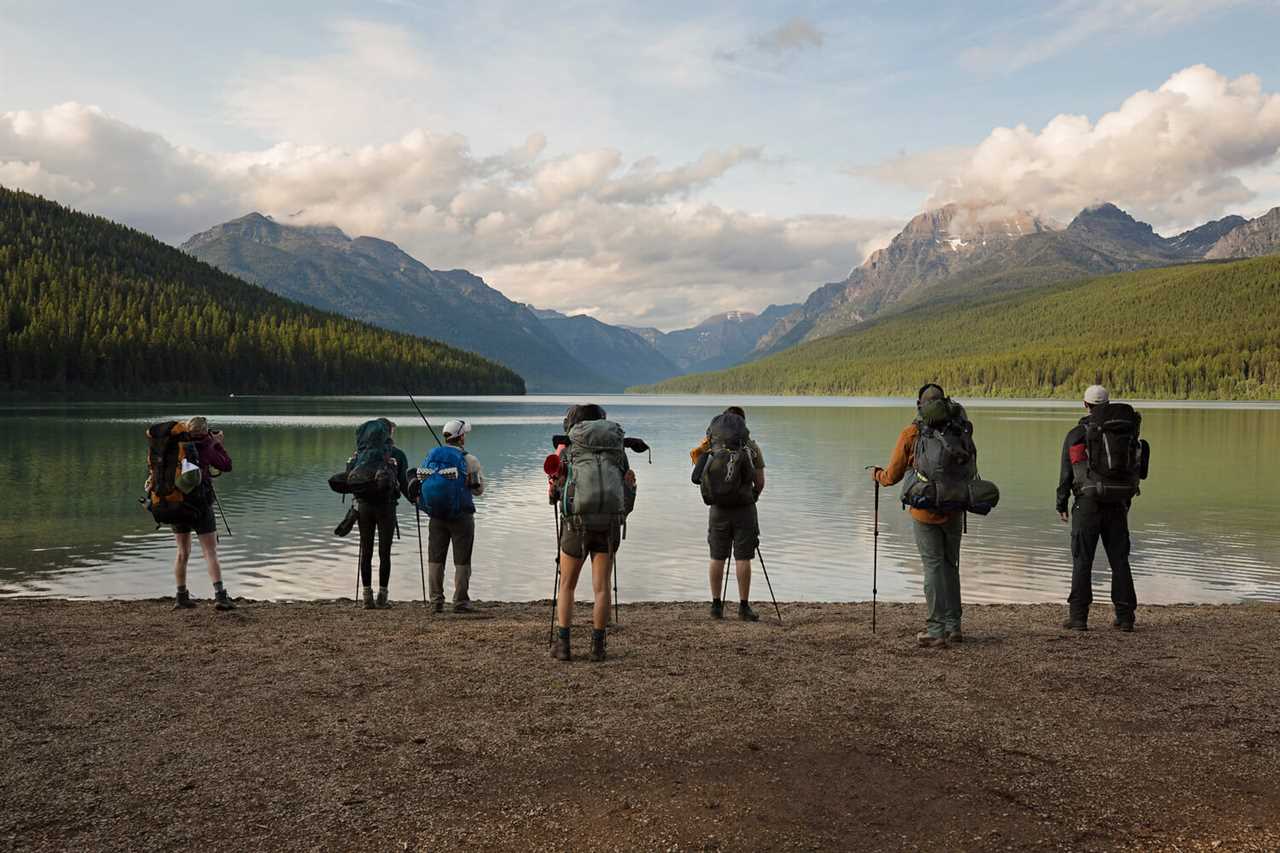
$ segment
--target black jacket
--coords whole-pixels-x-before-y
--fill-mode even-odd
[[[1075,445],[1084,443],[1086,434],[1086,425],[1088,421],[1088,416],[1082,417],[1080,423],[1069,431],[1063,443],[1061,454],[1059,482],[1056,495],[1056,508],[1059,513],[1066,512],[1072,495],[1072,488],[1074,480],[1073,471],[1070,459],[1070,448]]]

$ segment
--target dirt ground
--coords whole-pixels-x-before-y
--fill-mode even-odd
[[[605,664],[586,661],[587,636],[575,633],[572,664],[549,659],[547,604],[482,604],[477,614],[430,616],[419,603],[368,613],[347,602],[242,605],[235,613],[169,610],[169,602],[0,601],[0,850],[1023,850],[1280,850],[1280,605],[1144,607],[1134,635],[1111,631],[1100,608],[1088,634],[1059,631],[1062,607],[1033,605],[968,607],[965,644],[939,650],[914,647],[921,607],[881,604],[873,637],[869,605],[782,605],[783,626],[764,607],[760,624],[710,620],[702,603],[625,605]]]

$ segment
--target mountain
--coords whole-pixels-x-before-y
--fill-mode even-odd
[[[607,324],[586,315],[571,316],[549,309],[538,309],[528,306],[531,312],[566,350],[620,387],[649,383],[679,375],[682,371],[666,357],[648,340],[624,327]]]
[[[666,333],[650,328],[630,328],[633,332],[648,340],[683,372],[721,369],[740,362],[749,356],[763,335],[780,320],[800,306],[794,305],[770,305],[760,314],[743,311],[724,312],[707,318],[694,327]]]
[[[392,243],[370,237],[351,238],[334,226],[288,226],[256,212],[193,236],[180,247],[202,261],[294,300],[390,329],[432,338],[492,359],[520,373],[531,390],[609,391],[624,387],[582,364],[562,347],[528,308],[512,301],[467,270],[438,271],[427,267]]]
[[[792,345],[833,334],[881,314],[912,310],[930,302],[956,303],[983,293],[1009,292],[1089,276],[1169,265],[1202,258],[1208,245],[1240,224],[1241,217],[1228,217],[1168,239],[1158,235],[1148,224],[1140,222],[1113,204],[1105,203],[1082,210],[1064,230],[1025,212],[993,219],[980,210],[952,204],[914,217],[886,249],[876,251],[844,281],[825,285],[812,293],[803,307],[774,326],[762,339],[754,355],[772,354]]]
[[[1272,254],[1280,252],[1280,207],[1276,207],[1257,219],[1243,222],[1219,239],[1204,256],[1210,259],[1226,259],[1258,256]]]
[[[827,337],[721,372],[681,377],[639,390],[664,393],[912,395],[924,380],[934,380],[959,397],[1055,397],[1076,399],[1086,386],[1101,381],[1116,397],[1224,399],[1280,399],[1280,325],[1280,255],[1226,263],[1201,263],[1135,271],[1050,285],[1032,290],[990,293],[961,303],[925,305],[911,312],[880,316],[841,334]]]
[[[401,393],[406,387],[429,394],[524,393],[523,381],[512,371],[480,357],[440,343],[382,329],[291,301],[217,270],[149,236],[98,217],[85,215],[30,194],[0,190],[0,390],[39,394],[69,391],[169,397],[206,393]]]

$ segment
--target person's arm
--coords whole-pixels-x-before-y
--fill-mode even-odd
[[[1056,509],[1062,521],[1069,521],[1068,506],[1072,492],[1073,480],[1073,468],[1071,460],[1072,447],[1077,444],[1083,444],[1084,437],[1081,428],[1077,427],[1069,431],[1063,443],[1060,461],[1060,475],[1056,495]]]
[[[751,441],[749,445],[753,458],[754,472],[754,478],[753,489],[757,499],[764,489],[766,480],[765,473],[765,460],[762,451],[757,442]]]
[[[478,460],[475,456],[468,453],[465,458],[467,462],[468,470],[467,474],[468,478],[468,486],[473,496],[478,496],[482,495],[484,491],[485,483],[481,466]]]
[[[912,449],[918,434],[918,429],[914,423],[904,429],[900,435],[891,457],[889,464],[886,468],[876,468],[873,473],[876,480],[883,486],[891,486],[901,481],[910,465]]]
[[[392,455],[396,463],[397,473],[397,485],[400,494],[409,500],[408,467],[407,457],[400,448],[394,448]]]
[[[708,451],[710,447],[710,437],[704,437],[698,446],[690,451],[691,463],[696,466],[700,457]]]
[[[208,439],[200,449],[206,455],[202,457],[202,461],[208,466],[214,468],[223,473],[232,472],[232,460],[222,444],[222,431],[210,432]]]

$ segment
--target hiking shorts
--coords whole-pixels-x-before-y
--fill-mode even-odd
[[[211,501],[201,509],[198,519],[192,524],[182,523],[171,525],[173,532],[177,534],[189,534],[193,532],[198,536],[217,532],[217,522],[213,505]]]
[[[754,503],[743,507],[726,507],[712,506],[709,513],[708,540],[711,560],[727,560],[732,555],[735,560],[748,560],[753,558],[759,543],[759,531],[757,510]]]
[[[561,529],[560,546],[563,553],[576,559],[585,559],[591,554],[611,554],[619,548],[621,537],[621,524],[614,524],[611,530],[586,530],[564,522]]]

